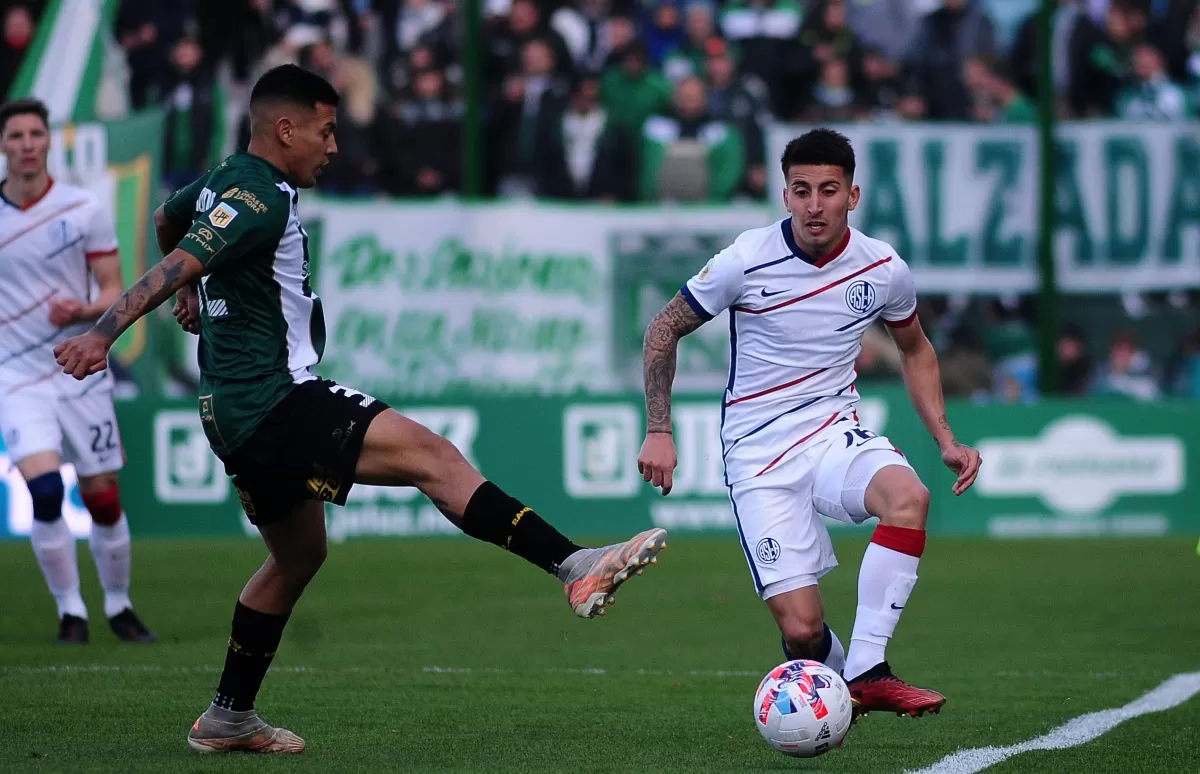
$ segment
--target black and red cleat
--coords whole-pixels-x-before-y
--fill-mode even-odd
[[[145,626],[131,608],[127,608],[109,620],[110,627],[120,641],[132,643],[156,643],[156,636],[150,631]]]
[[[894,712],[898,715],[908,715],[912,717],[919,717],[926,713],[936,714],[945,703],[947,699],[938,692],[913,686],[894,676],[886,660],[852,680],[848,682],[853,707],[854,719],[875,711]]]
[[[86,619],[67,614],[60,619],[59,631],[55,644],[64,645],[87,644],[89,639],[88,623]]]

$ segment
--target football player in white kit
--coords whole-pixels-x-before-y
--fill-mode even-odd
[[[7,177],[0,185],[0,433],[8,454],[26,482],[33,502],[32,546],[58,609],[60,645],[88,642],[87,611],[81,596],[75,540],[62,515],[64,485],[59,464],[72,462],[78,474],[81,497],[92,518],[89,542],[105,597],[104,608],[112,630],[122,641],[151,643],[155,638],[134,613],[129,597],[130,571],[130,532],[120,503],[117,474],[125,462],[112,399],[112,378],[104,371],[79,382],[61,372],[54,358],[56,344],[86,330],[124,290],[113,222],[91,192],[50,179],[46,165],[50,141],[46,106],[36,100],[18,100],[0,106],[0,140],[7,163]]]
[[[941,694],[909,685],[892,674],[884,653],[915,583],[919,558],[925,548],[929,493],[900,451],[887,439],[860,425],[856,412],[855,365],[864,331],[877,317],[887,325],[901,353],[905,384],[914,407],[940,448],[944,463],[958,475],[953,492],[961,495],[974,481],[981,462],[978,452],[957,442],[946,419],[937,357],[917,318],[915,286],[908,266],[890,246],[848,226],[848,214],[859,202],[860,189],[853,183],[855,156],[848,139],[836,132],[818,128],[790,142],[783,155],[784,203],[790,218],[742,234],[692,278],[649,325],[643,349],[648,431],[638,462],[645,479],[668,495],[676,462],[670,408],[678,339],[728,309],[731,353],[729,377],[722,403],[722,454],[737,527],[756,589],[778,623],[787,657],[817,659],[842,672],[849,685],[857,716],[876,710],[916,715],[939,710],[946,700]],[[828,531],[818,514],[856,525],[873,516],[879,520],[860,568],[857,612],[848,655],[824,619],[818,580],[837,565]]]

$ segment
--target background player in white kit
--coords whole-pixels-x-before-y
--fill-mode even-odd
[[[113,222],[91,192],[50,179],[46,166],[50,140],[46,107],[36,100],[18,100],[0,106],[0,140],[7,163],[7,177],[0,185],[0,437],[26,482],[33,501],[34,519],[31,536],[34,552],[59,609],[59,644],[88,642],[87,610],[80,594],[75,541],[61,513],[65,487],[59,471],[61,461],[73,463],[78,474],[81,497],[93,520],[89,541],[105,596],[104,611],[116,636],[127,642],[152,642],[154,638],[134,613],[128,594],[130,579],[130,532],[120,504],[117,474],[125,462],[112,399],[112,378],[104,371],[79,382],[61,372],[54,358],[55,345],[88,329],[124,290]]]
[[[956,442],[946,419],[937,358],[917,319],[915,287],[908,267],[889,245],[848,227],[848,213],[858,205],[859,189],[852,183],[856,159],[848,139],[836,132],[820,128],[791,141],[783,154],[784,202],[790,217],[769,227],[745,232],[694,276],[649,325],[643,349],[648,431],[638,462],[645,479],[668,495],[677,458],[671,435],[670,398],[679,339],[724,310],[730,311],[731,370],[723,400],[721,437],[726,476],[741,541],[757,589],[781,629],[786,657],[817,659],[844,673],[859,716],[876,709],[916,715],[940,709],[946,698],[934,691],[916,688],[893,676],[884,651],[915,584],[918,561],[924,549],[929,493],[901,453],[887,439],[858,424],[854,368],[864,330],[878,317],[888,326],[901,353],[905,383],[914,407],[941,450],[943,461],[959,476],[952,489],[957,496],[971,486],[981,465],[978,452]],[[880,519],[860,567],[857,613],[848,655],[824,621],[818,580],[837,564],[827,529],[817,514],[852,523]]]

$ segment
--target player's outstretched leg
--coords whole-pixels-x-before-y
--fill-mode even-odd
[[[44,577],[56,603],[59,619],[57,644],[86,644],[89,639],[87,610],[81,595],[76,553],[76,541],[61,513],[65,487],[59,471],[59,458],[55,452],[38,452],[18,461],[17,466],[26,481],[33,505],[33,523],[31,529],[31,544]]]
[[[270,552],[268,559],[244,588],[235,607],[225,664],[216,694],[211,705],[195,722],[188,736],[188,746],[199,752],[301,753],[305,748],[304,740],[289,730],[270,726],[255,711],[256,697],[277,650],[292,609],[323,563],[327,553],[324,503],[313,500],[306,500],[288,508],[286,515],[268,515],[266,506],[257,500],[253,508],[260,523],[259,529]]]
[[[117,476],[114,472],[92,476],[81,476],[79,482],[81,497],[92,518],[89,545],[104,594],[104,610],[111,629],[121,641],[133,643],[153,643],[157,638],[142,622],[134,611],[129,595],[131,572],[131,541],[128,523],[121,506]]]
[[[857,716],[873,711],[886,711],[918,717],[926,712],[937,713],[947,700],[941,693],[911,686],[895,676],[886,660],[885,648],[896,627],[917,579],[917,567],[926,543],[925,525],[930,495],[912,469],[904,465],[889,465],[878,470],[872,477],[865,496],[865,508],[880,519],[863,559],[859,575],[858,605],[845,672]]]
[[[415,486],[468,536],[498,545],[559,578],[574,613],[587,619],[604,613],[617,589],[629,578],[641,574],[644,567],[657,561],[657,553],[666,547],[667,532],[661,529],[650,529],[623,542],[593,549],[576,545],[527,506],[482,477],[449,441],[390,409],[373,418],[367,430],[355,473],[355,482],[378,485]]]

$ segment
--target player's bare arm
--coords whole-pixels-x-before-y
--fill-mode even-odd
[[[935,350],[924,333],[919,321],[915,320],[909,325],[889,329],[901,355],[901,366],[907,391],[914,407],[926,427],[940,448],[944,463],[958,475],[952,491],[960,496],[975,482],[981,462],[979,452],[957,441],[948,423],[941,384],[939,364]]]
[[[108,351],[121,334],[140,318],[160,305],[180,288],[197,280],[203,273],[203,265],[189,253],[175,249],[119,297],[100,318],[92,329],[86,333],[63,342],[55,350],[56,360],[66,373],[80,379],[106,369]]]
[[[91,322],[96,320],[113,304],[123,291],[121,262],[119,254],[116,252],[89,260],[89,270],[99,289],[99,293],[96,299],[88,303],[70,297],[56,297],[50,301],[50,323],[60,327],[82,322]]]
[[[193,334],[198,334],[200,329],[199,300],[195,282],[183,286],[176,292],[176,301],[172,310],[173,315],[184,330]],[[170,220],[166,212],[165,206],[161,205],[154,212],[153,217],[157,244],[163,255],[168,255],[176,248],[190,227],[190,222]]]
[[[639,470],[646,481],[661,489],[664,496],[671,492],[673,471],[678,462],[672,438],[671,403],[671,392],[676,369],[678,344],[681,338],[699,328],[704,322],[679,293],[674,298],[657,314],[648,327],[644,339],[643,353],[644,357],[643,369],[647,416],[647,435],[638,460]]]

